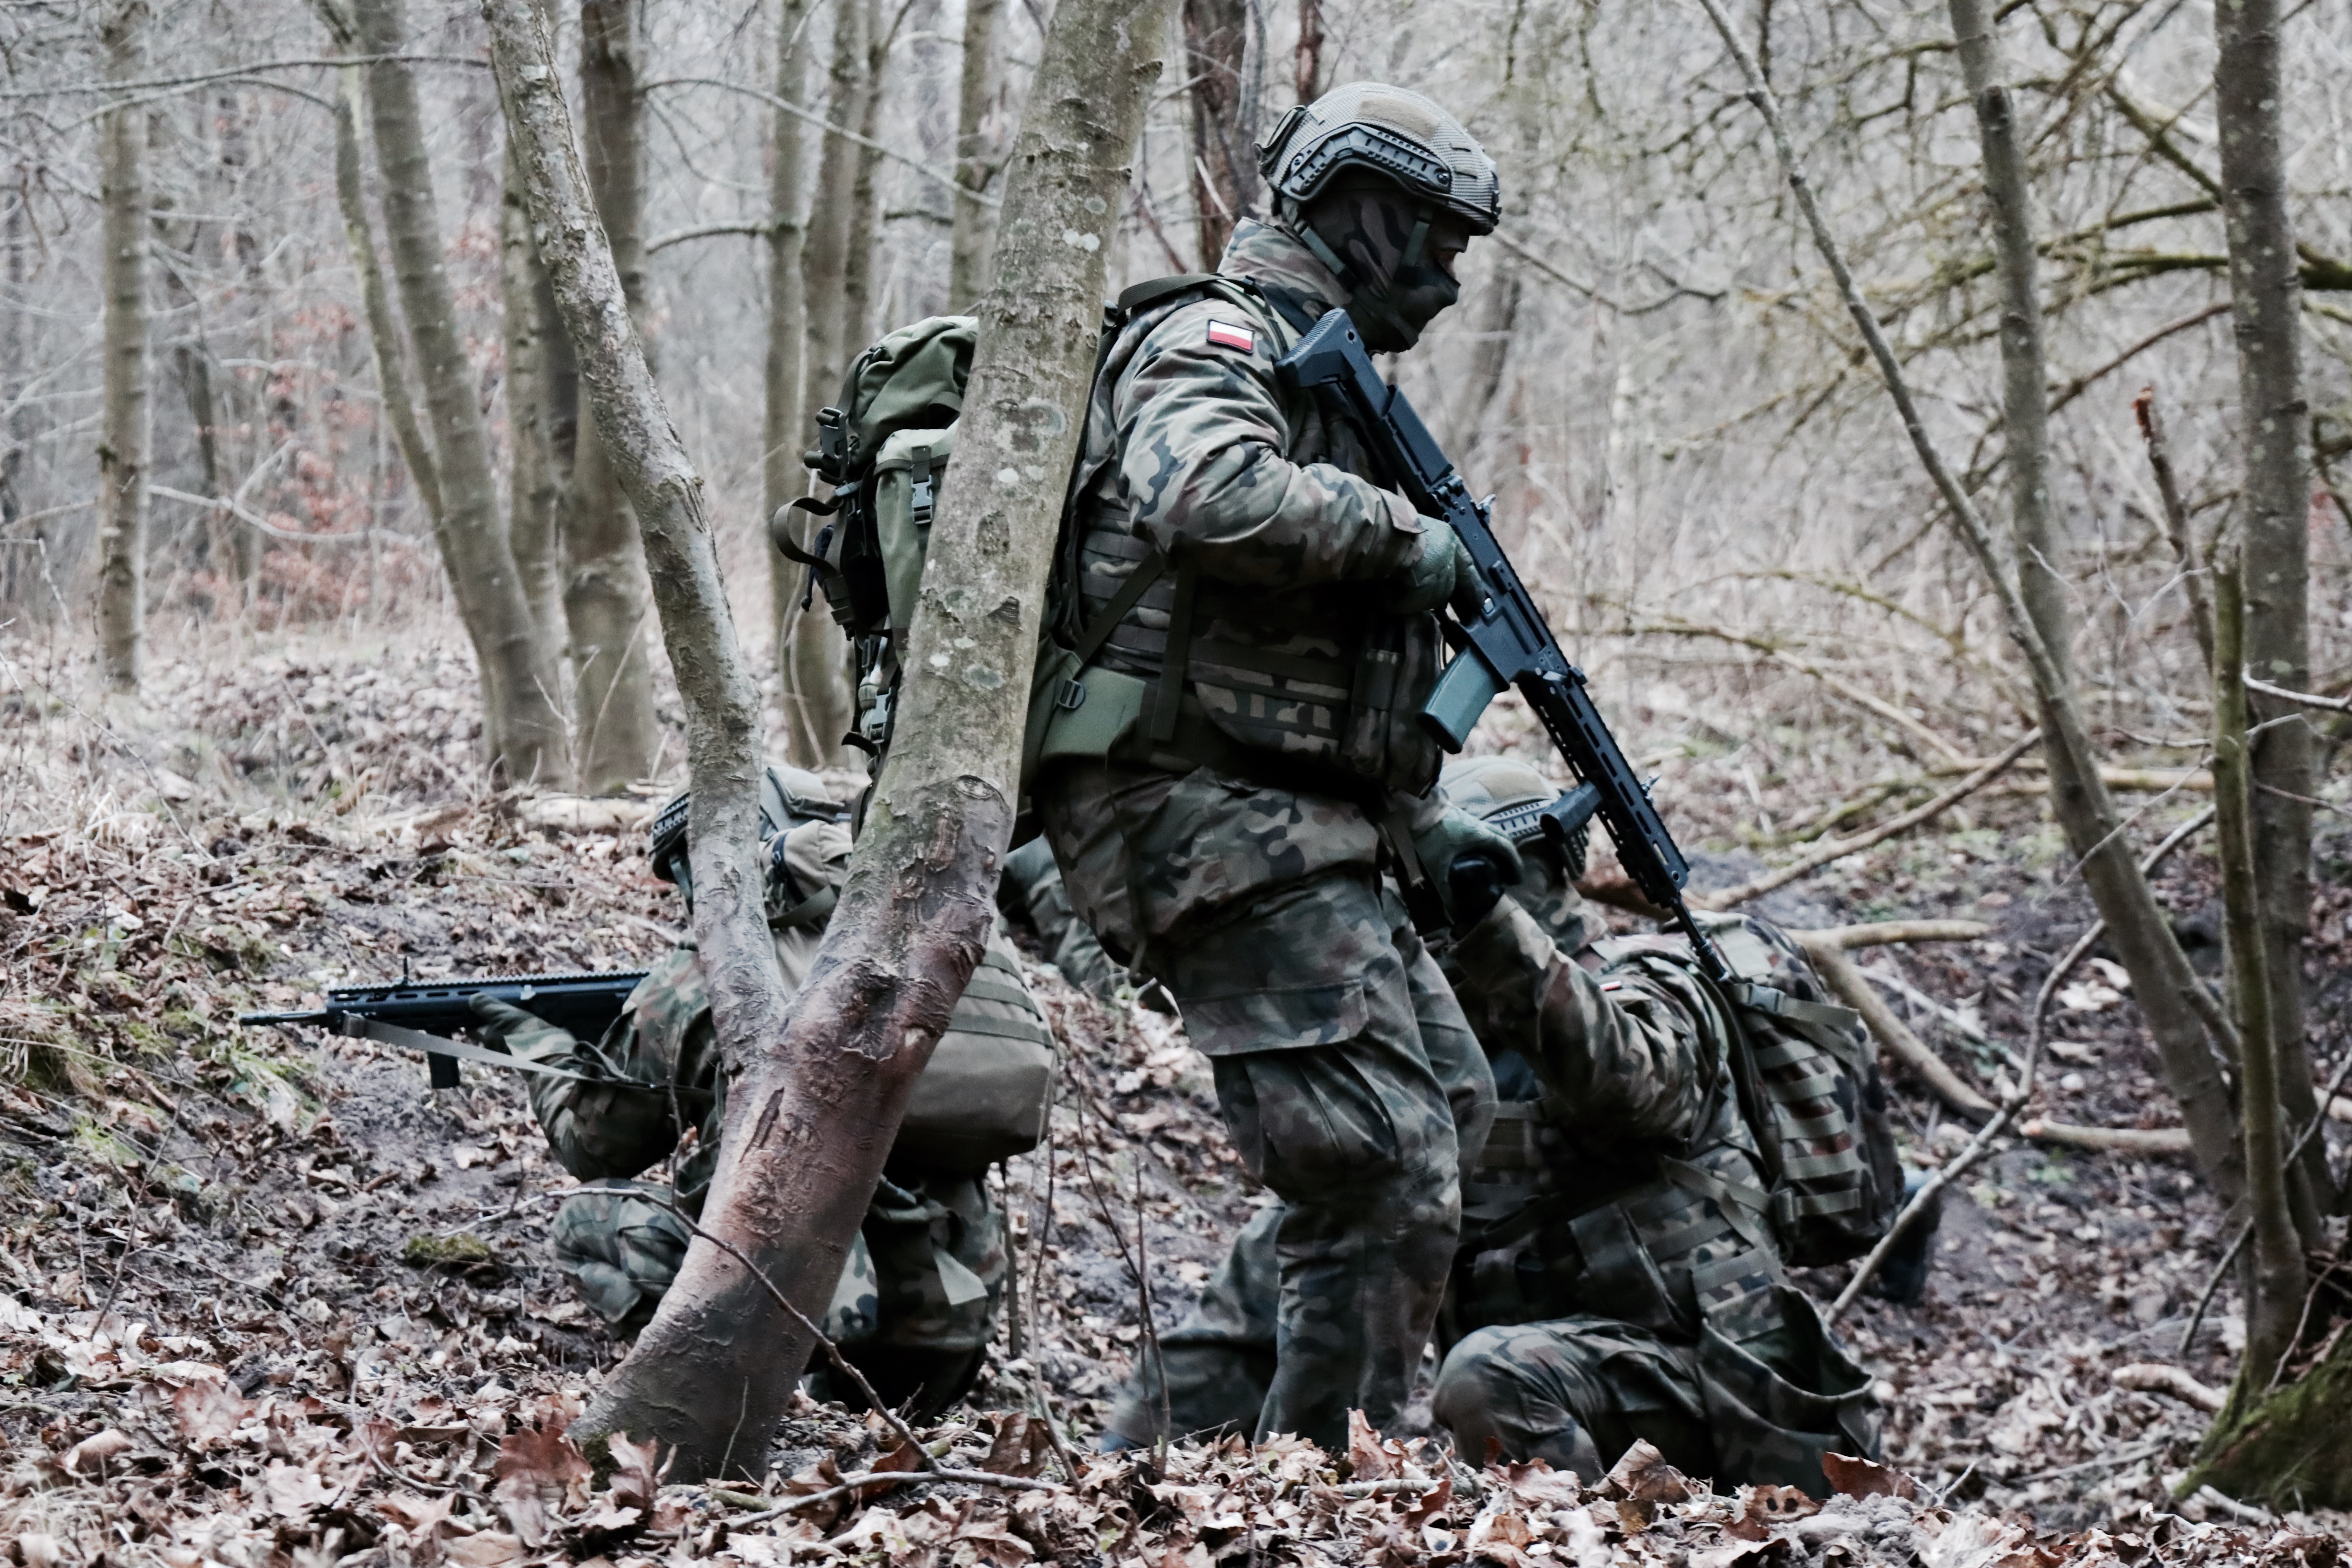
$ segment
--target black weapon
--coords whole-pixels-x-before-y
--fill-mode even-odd
[[[1682,898],[1688,866],[1586,690],[1585,676],[1571,664],[1492,533],[1488,501],[1476,500],[1402,393],[1382,381],[1346,311],[1328,310],[1277,365],[1286,385],[1329,399],[1360,428],[1384,471],[1381,477],[1424,514],[1449,524],[1475,570],[1475,584],[1456,595],[1444,626],[1454,653],[1420,719],[1446,752],[1458,752],[1487,704],[1508,687],[1517,686],[1580,781],[1597,793],[1597,809],[1635,887],[1688,936],[1710,978],[1727,982],[1727,972]],[[1548,807],[1544,831],[1565,837],[1580,824],[1566,820],[1582,791],[1571,791]]]
[[[250,1025],[310,1025],[426,1053],[434,1089],[458,1087],[457,1060],[620,1087],[617,1081],[538,1064],[447,1038],[453,1033],[479,1026],[469,999],[483,994],[528,1012],[584,1041],[595,1041],[621,1015],[624,1003],[647,971],[479,976],[334,988],[327,991],[325,1005],[316,1010],[240,1015],[239,1023]],[[631,1086],[667,1093],[667,1085]]]

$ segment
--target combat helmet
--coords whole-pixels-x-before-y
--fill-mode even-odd
[[[1529,874],[1506,891],[1529,911],[1567,951],[1575,952],[1589,938],[1591,925],[1574,884],[1584,873],[1589,845],[1590,823],[1571,832],[1563,845],[1548,837],[1535,807],[1548,805],[1561,795],[1560,788],[1528,762],[1515,757],[1492,755],[1448,761],[1439,780],[1448,803],[1490,823],[1509,836],[1528,861]]]
[[[1360,81],[1339,87],[1310,104],[1293,107],[1257,146],[1258,164],[1281,209],[1301,208],[1349,169],[1381,174],[1428,204],[1462,221],[1475,237],[1493,232],[1499,219],[1499,182],[1496,163],[1460,121],[1421,93],[1378,82]]]

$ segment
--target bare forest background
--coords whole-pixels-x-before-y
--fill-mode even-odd
[[[1703,0],[1175,0],[1127,188],[1100,247],[1105,288],[1213,266],[1238,218],[1266,211],[1251,145],[1292,104],[1366,76],[1423,90],[1471,125],[1501,166],[1503,223],[1464,258],[1462,300],[1394,370],[1466,476],[1686,845],[1714,906],[1750,905],[1794,927],[1899,1067],[1906,1160],[1953,1184],[1948,1285],[1916,1318],[1864,1301],[1852,1272],[1811,1278],[1895,1399],[1890,1453],[1944,1489],[2081,1527],[2186,1493],[2185,1514],[2275,1524],[2306,1497],[2352,1501],[2345,1288],[2347,845],[2334,764],[2352,678],[2352,11],[2304,0],[2020,0],[2012,5]],[[169,1063],[255,1113],[237,1159],[303,1148],[295,1191],[342,1156],[299,1108],[348,1092],[356,1145],[391,1169],[401,1144],[374,1058],[269,1065],[226,1005],[390,972],[641,963],[682,920],[638,859],[638,826],[724,709],[671,671],[630,495],[646,454],[603,450],[561,289],[534,228],[482,10],[468,0],[0,0],[0,1086],[90,1148]],[[702,494],[776,758],[852,767],[844,639],[769,537],[848,361],[887,329],[978,304],[1001,284],[992,244],[1055,13],[1049,0],[538,0],[621,292]],[[1160,1015],[1082,999],[1037,969],[1080,1088],[1045,1154],[1005,1182],[1034,1299],[982,1393],[1084,1429],[1167,1289],[1199,1286],[1245,1198],[1196,1062]],[[480,1309],[394,1284],[381,1343],[492,1369]],[[571,1314],[505,1386],[579,1407],[572,1360],[612,1351]],[[514,1107],[470,1098],[453,1115],[519,1186],[545,1172]],[[272,1277],[289,1368],[346,1322],[285,1263]],[[1056,1174],[1091,1149],[1135,1194],[1129,1233],[1097,1188],[1054,1248]],[[2318,1471],[2197,1444],[2235,1376],[2218,1430],[2321,1432]],[[9,1231],[59,1300],[105,1324],[125,1283],[42,1260],[53,1239]],[[1474,745],[1539,752],[1532,723],[1506,699]],[[21,1182],[85,1219],[111,1201],[52,1173]],[[2270,1513],[2206,1486],[2271,1470]],[[1124,1250],[1153,1214],[1167,1281]],[[2309,1407],[2251,1419],[2264,1394],[2303,1380]],[[415,913],[344,920],[383,883]],[[95,1416],[42,1430],[74,1454]]]

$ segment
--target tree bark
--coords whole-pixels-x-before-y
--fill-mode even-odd
[[[2311,486],[2307,405],[2302,383],[2299,271],[2284,164],[2278,0],[2220,0],[2213,10],[2217,51],[2214,84],[2245,459],[2239,523],[2244,551],[2247,664],[2261,679],[2298,690],[2309,689],[2308,551]],[[2303,943],[2310,910],[2311,798],[2315,792],[2312,731],[2298,720],[2263,731],[2252,761],[2254,860],[2283,1103],[2300,1125],[2316,1113],[2303,1001]],[[2315,1142],[2302,1165],[2315,1192],[2331,1191],[2326,1156]],[[2285,710],[2265,699],[2254,710],[2259,722]]]
[[[562,598],[573,674],[573,744],[583,794],[617,794],[650,771],[658,744],[645,620],[647,610],[642,547],[614,468],[593,424],[579,431],[568,506],[563,510],[565,575]],[[581,0],[581,98],[586,174],[612,249],[628,309],[642,329],[645,285],[642,99],[638,84],[638,0]]]
[[[829,405],[835,398],[853,347],[845,326],[859,149],[844,137],[826,136],[819,151],[817,180],[807,219],[803,254],[804,342],[803,360],[803,411]],[[840,738],[852,722],[853,704],[846,642],[819,602],[796,618],[782,696],[791,722],[786,749],[790,760],[803,766],[826,767],[839,760]],[[842,0],[835,6],[826,117],[832,123],[854,128],[865,119],[866,0]],[[795,422],[792,458],[814,443],[806,413]]]
[[[1247,0],[1182,0],[1181,15],[1186,52],[1184,68],[1192,84],[1190,96],[1193,163],[1191,180],[1194,199],[1200,265],[1205,270],[1215,268],[1239,216],[1246,210],[1255,182],[1254,153],[1242,129],[1243,72],[1248,40]]]
[[[544,278],[532,238],[516,148],[510,142],[505,154],[500,214],[500,276],[505,358],[504,389],[509,441],[509,529],[511,546],[538,646],[550,662],[565,639],[563,546],[558,529],[560,483],[549,442],[546,351],[539,300]]]
[[[2275,1048],[2252,812],[2244,668],[2248,610],[2236,562],[2216,572],[2216,654],[2213,776],[2228,953],[2242,1044],[2242,1107],[2253,1233],[2249,1278],[2246,1347],[2236,1390],[2242,1403],[2250,1403],[2271,1385],[2294,1343],[2304,1295],[2302,1249],[2290,1212],[2280,1118],[2280,1057]]]
[[[498,500],[485,417],[457,326],[455,301],[443,264],[440,225],[415,82],[405,63],[381,57],[367,67],[370,111],[384,186],[383,207],[399,294],[414,346],[433,434],[443,506],[436,519],[437,542],[481,671],[488,760],[495,776],[545,784],[565,777],[562,726],[557,712],[553,668],[541,655]],[[358,44],[364,54],[391,58],[408,46],[402,0],[352,0]]]
[[[136,691],[143,664],[144,585],[152,436],[149,388],[149,313],[146,294],[150,226],[143,176],[147,111],[143,104],[125,101],[107,110],[100,121],[104,292],[102,429],[100,449],[99,620],[102,672],[110,689]],[[109,81],[131,81],[139,76],[149,15],[145,0],[123,0],[110,6],[100,26]]]
[[[803,262],[806,226],[802,215],[804,139],[800,118],[778,110],[772,133],[768,336],[762,459],[763,516],[772,517],[807,489],[808,474],[801,456],[810,444],[803,379],[810,327]],[[802,609],[806,571],[770,547],[765,552],[770,577],[771,618],[788,756],[806,766],[829,762],[848,722],[845,701],[835,711],[823,704],[842,698],[845,638],[818,601]],[[811,0],[782,0],[775,95],[787,101],[802,102],[807,77],[807,49],[800,34],[811,13]],[[810,695],[818,697],[820,710],[811,710]]]
[[[1003,163],[989,142],[984,130],[991,93],[997,19],[1002,10],[1002,0],[966,0],[959,92],[955,168],[958,180],[973,192],[987,192]],[[992,225],[990,210],[978,202],[959,198],[953,204],[949,309],[955,313],[971,310],[983,291]]]
[[[2028,664],[2043,717],[2042,731],[2054,809],[2149,1026],[2200,1165],[2224,1202],[2235,1202],[2245,1190],[2245,1168],[2234,1110],[2208,1042],[2204,993],[2129,846],[2098,768],[2078,699],[2007,569],[1981,513],[1928,434],[1905,373],[1874,312],[1864,300],[1796,154],[1778,102],[1719,0],[1699,0],[1741,73],[1748,97],[1761,113],[1799,210],[1891,395],[1906,432],[1965,545],[1994,593],[2007,633]],[[2021,190],[1995,206],[1995,219],[2025,214]],[[1980,28],[1963,26],[1959,31],[1979,35],[1970,47],[1990,48]],[[1997,156],[1988,161],[1989,185],[2001,164]]]
[[[1312,103],[1325,90],[1322,52],[1325,42],[1320,0],[1298,0],[1298,35],[1294,55],[1294,88],[1298,103]]]
[[[882,0],[837,0],[845,7],[861,11],[859,28],[864,44],[865,64],[858,94],[859,116],[854,126],[864,142],[854,147],[855,172],[845,245],[839,353],[844,369],[876,336],[874,312],[877,293],[875,257],[879,217],[878,170],[882,160],[878,139],[884,80],[892,40],[882,28]]]
[[[696,768],[696,918],[730,1075],[730,1118],[702,1225],[740,1248],[806,1314],[820,1313],[836,1279],[911,1089],[985,942],[1011,804],[1050,555],[1089,375],[1104,279],[1103,239],[1115,225],[1166,20],[1163,0],[1062,0],[1048,30],[1036,93],[1011,166],[995,286],[988,295],[959,442],[990,480],[948,489],[930,539],[931,574],[914,623],[897,745],[877,790],[841,900],[788,1027],[764,1005],[778,993],[749,867],[706,843],[702,772]],[[739,1260],[698,1239],[656,1316],[573,1430],[588,1436],[620,1432],[675,1447],[677,1478],[759,1461],[811,1347],[806,1331],[778,1310]],[[563,247],[542,241],[579,338],[600,419],[618,424],[626,403],[596,367],[589,329],[623,339],[626,318],[583,288],[579,252],[595,259],[590,224],[562,217],[563,121],[545,49],[520,0],[486,0],[497,64],[517,120],[530,120],[533,210]],[[705,853],[740,880],[726,896],[746,928],[716,951],[701,877]],[[670,620],[683,589],[657,566],[666,627],[680,664],[698,650]],[[728,778],[730,808],[749,811],[749,753],[742,783]],[[707,654],[696,661],[697,689],[711,682]],[[647,416],[647,431],[675,444]]]

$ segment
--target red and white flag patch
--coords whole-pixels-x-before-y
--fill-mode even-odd
[[[1250,328],[1214,320],[1208,321],[1207,341],[1210,345],[1234,350],[1244,353],[1255,353],[1255,333]]]

